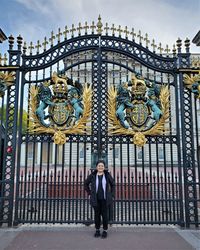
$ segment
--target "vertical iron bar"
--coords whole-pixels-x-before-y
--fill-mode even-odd
[[[53,183],[54,186],[53,187],[54,192],[53,203],[53,222],[55,222],[56,209],[56,205],[57,189],[57,164],[58,150],[58,146],[56,143],[55,147],[54,158],[55,156],[54,163],[54,170],[53,174],[54,178]]]
[[[42,186],[42,216],[41,221],[44,222],[44,220],[45,216],[44,216],[46,211],[45,210],[45,198],[46,184],[46,174],[45,169],[43,173]]]
[[[122,154],[123,154],[122,149],[122,138],[120,138],[120,185],[121,201],[121,222],[123,222],[124,209],[123,204],[124,206],[124,190],[123,175],[123,169]]]
[[[130,202],[131,198],[130,194],[131,190],[130,177],[130,143],[128,140],[127,149],[127,166],[128,170],[127,168],[128,176],[128,220],[130,223],[131,219],[131,215],[130,211],[131,209]]]
[[[42,220],[40,219],[41,207],[41,201],[42,203],[41,197],[42,191],[41,193],[42,189],[42,171],[43,155],[43,137],[40,139],[42,139],[40,149],[40,158],[39,173],[39,191],[38,195],[39,195],[38,212],[38,221]]]
[[[69,156],[69,181],[67,187],[69,188],[68,203],[68,221],[70,221],[71,217],[71,197],[72,199],[71,187],[72,183],[71,183],[72,167],[72,141],[70,140]]]
[[[76,222],[78,219],[78,208],[80,200],[80,198],[78,198],[78,192],[79,176],[79,149],[80,151],[79,141],[80,139],[78,135],[77,142],[77,154],[76,169],[76,192],[75,197],[76,201],[75,208],[76,206],[75,218]]]
[[[28,222],[29,218],[29,214],[30,210],[29,206],[30,194],[30,189],[31,177],[31,173],[29,169],[28,176],[28,183],[27,196],[25,198],[27,201],[27,210],[26,208],[27,212],[26,219]]]
[[[25,164],[24,177],[25,175],[24,180],[24,186],[23,191],[24,189],[23,198],[23,220],[25,220],[26,216],[27,209],[26,208],[26,202],[27,204],[26,196],[27,180],[27,170],[28,172],[27,167],[28,164],[27,163],[28,147],[28,142],[26,142],[25,157]],[[27,212],[27,216],[28,218],[28,214]],[[28,209],[28,204],[27,207]]]
[[[17,221],[19,220],[18,218],[22,219],[20,218],[22,218],[23,204],[22,195],[23,197],[23,188],[24,176],[23,169],[21,173],[20,172],[20,177],[18,181],[18,186],[19,188],[18,193],[19,191],[18,200],[18,204],[17,202],[18,207],[17,207],[18,209],[15,208],[15,216],[16,224],[17,226]]]
[[[84,156],[83,171],[83,179],[85,182],[86,176],[86,172],[87,168],[86,163],[87,165],[86,159],[86,155],[87,151],[85,150],[87,150],[86,145],[87,147],[86,141],[86,137],[84,137]],[[86,193],[84,189],[83,196],[83,220],[86,221],[87,221],[87,217],[85,216],[86,214],[85,210],[86,208],[86,201],[87,203],[86,198]],[[83,184],[81,185],[84,185],[84,181]]]
[[[149,140],[149,145],[148,143],[149,149],[149,167],[150,177],[149,175],[150,181],[150,195],[149,199],[150,197],[151,211],[151,221],[155,220],[154,219],[153,212],[153,199],[155,199],[155,197],[153,197],[153,184],[152,179],[153,181],[152,177],[153,179],[152,172],[152,157],[151,144],[151,140]]]
[[[51,203],[50,198],[51,200],[51,196],[49,196],[49,193],[52,188],[50,185],[49,181],[50,173],[50,154],[51,156],[50,152],[51,146],[50,138],[49,136],[47,151],[47,171],[46,186],[46,210],[45,221],[47,224],[48,218],[48,213],[52,213],[49,210],[49,203]]]
[[[146,188],[145,177],[145,169],[144,160],[145,162],[144,155],[144,147],[142,147],[142,186],[141,188],[143,189],[141,201],[142,211],[141,211],[143,214],[142,221],[143,219],[144,223],[145,225],[146,217],[146,211],[145,192]]]
[[[75,176],[76,178],[75,174],[75,170],[73,168],[72,175],[72,198],[71,196],[72,202],[72,219],[73,223],[75,220],[74,216],[75,218],[75,206],[74,208],[75,204]]]
[[[53,181],[53,173],[52,169],[50,173],[50,177],[49,188],[50,186],[49,194],[50,198],[49,211],[48,210],[49,214],[49,219],[48,219],[50,223],[52,220],[52,204],[54,197],[54,188],[53,184],[54,186]]]
[[[160,202],[161,204],[161,221],[163,224],[164,220],[164,213],[166,213],[166,211],[164,209],[164,190],[165,192],[164,188],[164,184],[163,179],[164,179],[163,174],[163,172],[161,172],[160,179],[160,184],[161,198],[160,196],[161,200]]]
[[[158,156],[159,158],[158,151],[158,139],[156,136],[155,140],[156,138],[156,169],[157,185],[157,196],[158,210],[157,209],[158,215],[158,222],[160,222],[160,211],[161,213],[160,208],[160,175],[159,170],[160,172],[159,167],[159,161]]]
[[[132,204],[131,202],[132,208],[132,218],[131,222],[134,222],[135,220],[135,198],[134,191],[135,193],[134,182],[134,174],[132,170],[131,173],[131,181],[132,191],[131,189],[132,193],[131,191]]]
[[[65,172],[64,174],[65,156],[65,144],[63,144],[62,149],[62,162],[61,177],[61,194],[60,201],[61,205],[60,216],[61,223],[63,223],[63,202],[65,198],[66,200],[66,197],[64,195],[64,189],[66,193],[66,188],[64,182],[64,178]]]
[[[59,210],[60,206],[60,198],[61,200],[60,195],[60,191],[62,187],[61,188],[61,183],[60,178],[61,180],[60,171],[61,170],[58,170],[57,183],[57,193],[56,191],[57,197],[56,196],[57,200],[57,206],[56,204],[57,210],[56,221],[59,221],[60,213],[60,208]]]
[[[115,136],[113,136],[112,152],[113,154],[112,153],[113,161],[113,177],[116,182],[116,164],[115,149]],[[114,199],[113,210],[113,219],[115,222],[116,218],[116,198]],[[116,193],[115,194],[116,196]]]
[[[23,209],[23,203],[22,196],[24,192],[23,187],[24,181],[21,183],[22,187],[21,191],[22,193],[21,195],[19,193],[19,189],[20,169],[21,155],[22,137],[22,123],[23,107],[24,89],[24,83],[25,74],[26,73],[22,72],[21,77],[20,94],[21,92],[20,100],[20,104],[19,102],[20,107],[19,114],[19,120],[18,137],[18,142],[17,161],[17,168],[16,175],[17,173],[16,184],[16,188],[15,207],[14,226],[15,224],[16,226],[21,218],[22,218],[22,211],[18,214],[18,210],[19,194],[20,196],[21,198],[21,209]],[[19,218],[18,216],[19,214],[20,215],[20,219]],[[29,75],[29,80],[30,78],[30,73]],[[27,145],[27,142],[26,143]],[[25,173],[24,174],[25,176]]]
[[[138,223],[138,177],[137,162],[137,149],[135,144],[134,143],[134,147],[135,163],[135,171],[134,175],[135,181],[134,187],[135,185],[135,193],[136,209],[136,223]]]
[[[35,200],[34,198],[35,202],[35,206],[33,210],[31,207],[32,212],[30,213],[34,213],[34,221],[35,223],[37,219],[38,205],[38,185],[39,187],[38,182],[38,170],[36,170],[35,185]]]

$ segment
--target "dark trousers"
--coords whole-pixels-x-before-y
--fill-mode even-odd
[[[100,229],[101,220],[101,216],[102,216],[103,224],[103,229],[106,230],[108,229],[108,216],[107,211],[106,200],[97,200],[97,206],[94,207],[95,217],[95,227],[96,229]]]

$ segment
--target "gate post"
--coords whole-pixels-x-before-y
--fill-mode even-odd
[[[9,38],[9,51],[8,49],[9,57],[9,65],[5,67],[7,68],[6,71],[15,72],[15,81],[13,85],[8,88],[7,93],[6,119],[5,130],[4,155],[3,163],[2,186],[2,201],[1,205],[2,217],[2,223],[6,223],[10,226],[12,226],[13,220],[14,191],[15,167],[16,144],[17,136],[17,119],[18,107],[19,85],[20,65],[21,53],[22,41],[22,37],[19,35],[17,38],[17,49],[13,51],[14,39],[11,35]]]
[[[108,166],[107,161],[107,150],[108,152],[107,145],[107,95],[106,97],[107,89],[107,63],[102,61],[103,53],[101,47],[101,35],[99,35],[99,45],[98,49],[94,55],[94,61],[92,65],[92,71],[93,97],[92,101],[94,109],[92,115],[92,132],[93,136],[92,147],[92,168],[94,168],[95,164],[98,159],[102,159],[106,161],[106,166]]]
[[[190,68],[190,63],[189,40],[185,40],[186,53],[181,52],[182,41],[179,38],[177,41],[178,54],[178,59],[179,69],[182,69],[183,72],[180,71],[179,76],[180,98],[181,117],[182,143],[182,163],[184,178],[184,183],[183,181],[184,186],[185,208],[185,219],[186,227],[188,227],[192,224],[196,225],[198,215],[197,211],[196,192],[196,187],[195,183],[196,179],[195,172],[195,162],[194,151],[195,153],[194,144],[193,122],[192,103],[191,94],[190,90],[184,87],[183,79],[183,75],[184,69]]]

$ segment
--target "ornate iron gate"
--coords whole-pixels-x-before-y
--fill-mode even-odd
[[[1,83],[3,87],[1,106],[1,128],[5,123],[4,151],[0,152],[3,159],[3,173],[1,183],[0,223],[14,224],[25,223],[92,223],[93,213],[83,187],[84,180],[99,158],[104,158],[116,182],[116,194],[114,203],[110,210],[110,219],[113,223],[128,224],[177,224],[182,226],[199,225],[198,211],[200,202],[199,193],[199,179],[200,175],[199,158],[199,124],[198,79],[190,78],[199,71],[190,68],[189,40],[185,41],[186,53],[181,51],[181,40],[177,40],[177,52],[175,47],[170,55],[168,46],[164,53],[160,43],[157,52],[155,42],[151,44],[153,51],[149,48],[150,43],[147,34],[144,39],[139,31],[137,37],[133,29],[130,33],[127,28],[104,27],[100,17],[97,24],[74,27],[58,32],[56,45],[54,44],[55,36],[52,31],[50,40],[44,39],[42,52],[39,40],[36,46],[31,43],[27,50],[26,44],[22,45],[22,37],[17,37],[17,49],[13,49],[14,38],[9,36],[9,64],[2,65],[0,70],[10,72],[10,81],[5,79],[5,74],[2,74]],[[186,88],[183,77],[184,72],[189,76],[184,75]],[[143,39],[146,45],[141,44]],[[91,122],[89,119],[91,110]]]

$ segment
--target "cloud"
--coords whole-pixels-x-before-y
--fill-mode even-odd
[[[57,31],[60,26],[63,30],[66,24],[70,27],[73,22],[77,26],[79,22],[83,23],[87,21],[90,23],[94,20],[96,24],[99,13],[101,14],[103,23],[107,22],[111,26],[112,23],[124,27],[127,25],[131,30],[132,26],[136,31],[141,30],[143,34],[148,33],[151,39],[155,39],[157,42],[162,42],[162,44],[169,44],[170,48],[179,36],[184,40],[186,37],[193,38],[198,31],[197,23],[198,25],[200,22],[200,0],[183,0],[178,2],[171,0],[119,0],[46,0],[15,0],[17,4],[29,11],[28,16],[23,13],[16,18],[12,18],[15,20],[13,27],[16,33],[21,33],[25,39],[29,41],[32,40],[35,42],[45,36],[50,36],[51,30]],[[199,52],[198,48],[193,46],[194,51]]]
[[[28,9],[35,12],[39,12],[43,14],[48,15],[51,13],[51,9],[48,7],[50,7],[48,1],[44,0],[39,0],[41,1],[35,0],[16,0],[17,3],[18,1],[18,3],[23,5]]]

